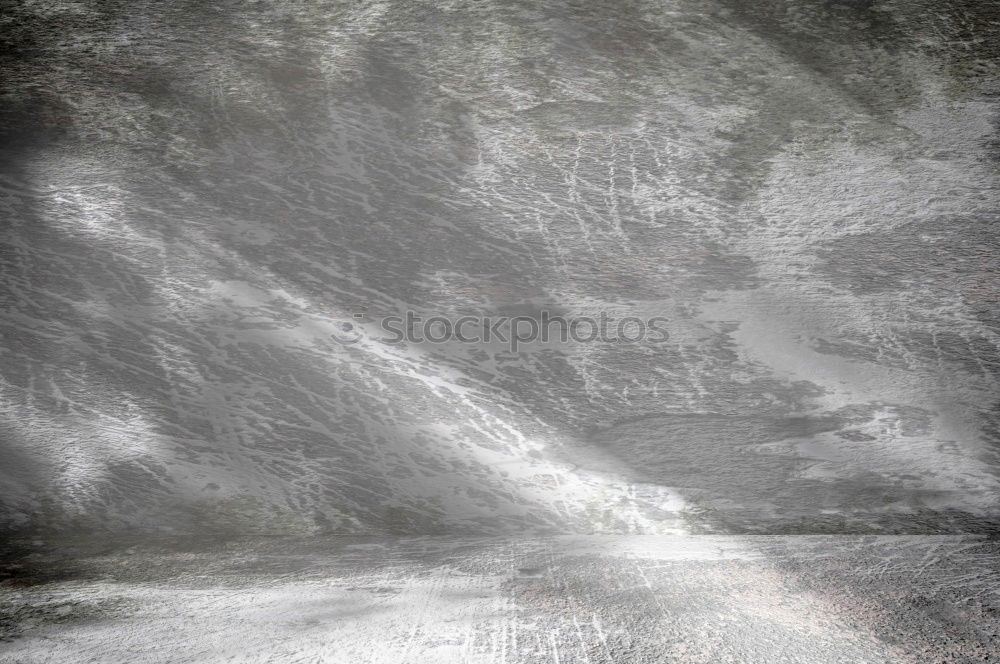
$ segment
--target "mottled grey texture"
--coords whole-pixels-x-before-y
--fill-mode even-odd
[[[216,662],[332,663],[623,664],[697,663],[810,664],[845,663],[913,664],[995,661],[1000,631],[1000,574],[997,543],[969,536],[860,537],[856,536],[566,536],[512,541],[444,538],[335,538],[235,542],[217,548],[194,542],[139,541],[111,551],[110,543],[73,542],[59,555],[39,553],[24,559],[0,599],[0,627],[10,639],[0,643],[2,664]]]
[[[982,662],[999,658],[997,541],[1000,521],[1000,265],[999,3],[980,0],[541,0],[201,2],[0,1],[0,141],[0,663],[74,662],[618,662]],[[666,342],[532,344],[513,354],[498,342],[390,345],[378,340],[380,319],[412,310],[421,315],[666,317]],[[362,336],[352,345],[335,340],[349,321]]]
[[[361,3],[4,3],[3,224],[0,235],[3,527],[51,534],[79,529],[259,534],[744,533],[996,532],[998,483],[997,82],[998,5],[981,2],[668,1],[436,2],[392,1]],[[513,354],[488,344],[339,345],[330,335],[362,311],[364,330],[405,309],[442,315],[551,312],[669,317],[670,340],[661,344],[557,344]]]

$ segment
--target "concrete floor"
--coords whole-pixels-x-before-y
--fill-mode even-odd
[[[38,0],[2,3],[0,70],[0,535],[8,541],[0,623],[4,661],[431,661],[989,661],[997,656],[993,543],[1000,532],[1000,182],[999,178],[1000,8],[983,0],[406,0],[189,3]],[[495,339],[386,340],[386,320],[409,313],[424,320],[519,316],[533,324],[551,317],[659,321],[663,336],[632,341],[553,339],[511,346]],[[184,554],[193,539],[215,547]]]
[[[994,660],[1000,635],[1000,569],[997,543],[970,536],[693,536],[568,536],[540,539],[373,538],[245,541],[210,547],[190,541],[64,542],[59,555],[37,551],[12,570],[0,601],[9,635],[0,652],[0,661],[21,664],[48,662],[492,662],[658,662],[852,662],[981,662]]]

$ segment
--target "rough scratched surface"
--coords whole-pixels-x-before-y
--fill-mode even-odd
[[[790,663],[813,664],[874,662],[893,664],[995,661],[1000,629],[1000,569],[997,543],[969,536],[603,536],[506,540],[432,538],[271,540],[209,548],[191,542],[143,543],[111,550],[106,543],[74,542],[59,556],[40,554],[27,558],[18,578],[0,597],[9,639],[0,652],[0,663],[25,664],[48,662],[183,662],[490,663]]]
[[[1000,532],[1000,161],[1000,4],[982,0],[525,0],[202,2],[0,0],[0,531],[10,535],[10,577],[0,629],[18,635],[10,661],[74,661],[79,649],[98,662],[101,639],[156,661],[243,661],[246,647],[273,661],[364,661],[351,647],[396,661],[424,661],[435,642],[455,661],[918,661],[985,661],[997,630],[990,538]],[[408,311],[429,315],[664,316],[668,339],[654,343],[554,342],[509,352],[499,342],[385,344],[378,321]],[[119,569],[120,547],[48,576],[31,565],[72,558],[74,537],[267,537],[332,544],[360,536],[381,543],[372,563],[292,544],[281,556],[316,556],[322,575],[243,570],[243,554],[224,548],[177,571],[182,555],[143,549],[135,572]],[[578,555],[562,537],[652,537],[646,562],[625,561],[596,544]],[[187,632],[186,614],[211,616],[220,605],[219,638]],[[535,574],[488,567],[505,556],[542,557]],[[715,538],[755,553],[743,563],[708,556]],[[430,557],[410,556],[412,536],[440,536]],[[233,573],[240,591],[229,601],[214,598]],[[349,321],[362,338],[350,345],[335,339]],[[327,639],[329,622],[340,624],[342,652]],[[892,571],[868,569],[883,552]],[[704,548],[660,564],[686,545]]]

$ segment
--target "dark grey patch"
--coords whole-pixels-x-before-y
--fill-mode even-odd
[[[817,440],[817,435],[828,433],[851,442],[871,442],[876,439],[858,431],[857,425],[871,421],[877,411],[889,411],[904,436],[927,435],[933,414],[917,408],[884,404],[860,404],[823,415],[795,417],[734,415],[651,415],[625,420],[590,433],[588,442],[624,465],[629,480],[674,488],[691,503],[687,527],[703,532],[755,532],[778,533],[811,532],[971,532],[978,522],[972,514],[958,519],[943,515],[935,519],[936,509],[925,507],[949,496],[922,483],[914,485],[912,480],[878,474],[850,461],[823,461],[837,472],[832,478],[810,479],[802,473],[817,462],[782,445]]]
[[[517,572],[520,576],[525,577],[538,577],[543,576],[545,572],[545,568],[537,567],[528,567],[524,568],[518,568]]]
[[[876,438],[857,430],[843,430],[836,433],[836,435],[846,440],[858,442],[867,442],[876,440]]]

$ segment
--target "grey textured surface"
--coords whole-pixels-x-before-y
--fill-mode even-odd
[[[261,540],[213,546],[192,542],[132,541],[133,546],[77,541],[57,555],[39,553],[24,559],[17,583],[0,594],[8,640],[0,651],[0,662],[22,664],[49,662],[309,662],[422,664],[426,662],[643,664],[682,663],[906,663],[995,661],[1000,629],[1000,576],[997,543],[970,536],[602,536],[507,540],[432,538]]]
[[[75,536],[311,537],[512,537],[524,547],[542,536],[774,535],[794,549],[797,535],[879,535],[991,537],[998,533],[1000,474],[997,95],[1000,91],[1000,4],[980,1],[639,0],[128,3],[39,1],[0,4],[3,166],[0,175],[0,526],[15,544],[43,538],[37,555],[58,556]],[[666,317],[669,338],[661,343],[549,342],[510,353],[497,343],[387,344],[376,338],[380,319],[407,311],[442,316],[558,313],[565,316]],[[882,641],[871,650],[831,650],[830,661],[895,661]],[[593,574],[631,575],[594,553]],[[94,597],[132,596],[139,587],[93,587]],[[334,338],[350,321],[363,336],[352,345]],[[787,639],[789,661],[824,661],[798,654],[798,635]],[[726,590],[708,575],[698,601]],[[570,614],[553,609],[554,628],[564,637]],[[656,600],[678,579],[665,572]],[[529,611],[541,606],[509,589]],[[848,570],[838,588],[861,581]]]
[[[997,501],[997,348],[996,7],[995,3],[407,3],[16,4],[5,13],[5,153],[2,248],[3,517],[9,528],[384,534],[482,534],[510,532],[981,532],[994,527]],[[658,344],[551,344],[512,354],[490,344],[339,345],[331,336],[357,312],[367,327],[407,309],[430,315],[557,312],[668,317],[669,341]]]

